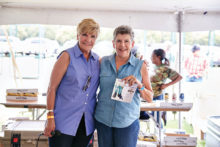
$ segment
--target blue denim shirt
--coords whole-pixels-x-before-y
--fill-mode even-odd
[[[131,54],[129,59],[127,63],[119,68],[118,73],[116,70],[115,57],[115,53],[114,55],[108,56],[102,58],[100,76],[100,91],[98,97],[98,101],[95,112],[95,119],[100,122],[110,127],[124,128],[132,124],[135,120],[139,118],[140,110],[140,100],[139,96],[140,94],[137,89],[136,91],[133,98],[131,103],[128,103],[112,100],[111,97],[114,85],[116,78],[120,78],[121,79],[130,75],[134,75],[139,81],[143,81],[142,80],[141,72],[140,71],[143,63],[144,62],[136,58]]]
[[[54,110],[55,120],[56,129],[60,131],[65,134],[75,136],[81,119],[84,113],[85,117],[86,133],[87,135],[91,134],[94,130],[94,110],[96,103],[96,94],[97,88],[99,84],[99,56],[92,52],[88,61],[84,58],[83,54],[79,48],[77,43],[75,46],[64,51],[69,54],[70,58],[70,62],[67,69],[66,73],[64,75],[56,92],[55,106]],[[83,88],[86,83],[88,76],[91,76],[91,80],[90,85],[86,91],[83,91]]]

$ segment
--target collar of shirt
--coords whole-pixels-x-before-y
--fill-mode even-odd
[[[79,57],[84,55],[83,54],[79,47],[78,42],[73,48],[73,50],[75,57]],[[96,59],[96,55],[91,51],[90,50],[90,55],[91,59],[95,60]]]
[[[154,65],[154,70],[156,70],[160,68],[166,66],[163,64],[159,64],[161,65]]]
[[[135,66],[135,62],[134,58],[137,58],[132,54],[130,52],[130,56],[128,62],[125,64],[128,64],[129,62],[130,65]],[[111,57],[111,61],[110,61],[112,65],[116,65],[115,62],[116,53]]]

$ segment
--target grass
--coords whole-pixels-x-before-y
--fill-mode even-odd
[[[205,147],[206,145],[205,146],[205,141],[203,140],[198,140],[197,143],[197,147]]]
[[[193,129],[192,125],[191,125],[184,120],[182,122],[182,129],[186,131],[187,134],[193,134]],[[168,124],[165,126],[166,129],[169,128],[177,129],[178,127],[178,120],[170,120],[166,123]]]
[[[185,121],[185,119],[183,119],[182,122],[182,129],[186,131],[187,134],[193,134],[193,126]],[[166,130],[168,128],[177,129],[178,127],[178,120],[168,120],[166,127],[165,125]],[[197,139],[197,147],[205,147],[205,142],[206,141],[202,140]]]

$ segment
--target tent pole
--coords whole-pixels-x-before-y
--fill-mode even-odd
[[[182,68],[181,64],[182,65],[181,61],[182,55],[182,48],[181,50],[182,46],[181,47],[182,43],[182,19],[183,13],[184,12],[180,11],[178,13],[177,21],[179,36],[179,65],[178,63],[179,67],[179,72],[181,75],[181,66]],[[179,113],[179,129],[183,128],[182,127],[181,114],[181,112],[179,112]],[[181,92],[181,81],[180,80],[179,85],[178,98]]]

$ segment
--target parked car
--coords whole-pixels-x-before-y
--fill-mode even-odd
[[[15,53],[23,53],[22,50],[22,46],[21,42],[19,38],[13,36],[9,36],[8,38],[12,48],[12,51]],[[6,37],[4,36],[0,36],[0,54],[7,56],[11,55],[10,54],[10,51],[8,42]]]
[[[34,54],[35,55],[42,55],[44,57],[53,56],[53,54],[55,54],[60,47],[57,41],[55,40],[51,40],[47,38],[43,38],[35,37],[33,38],[28,38],[24,41],[25,49],[25,54],[28,55]]]

